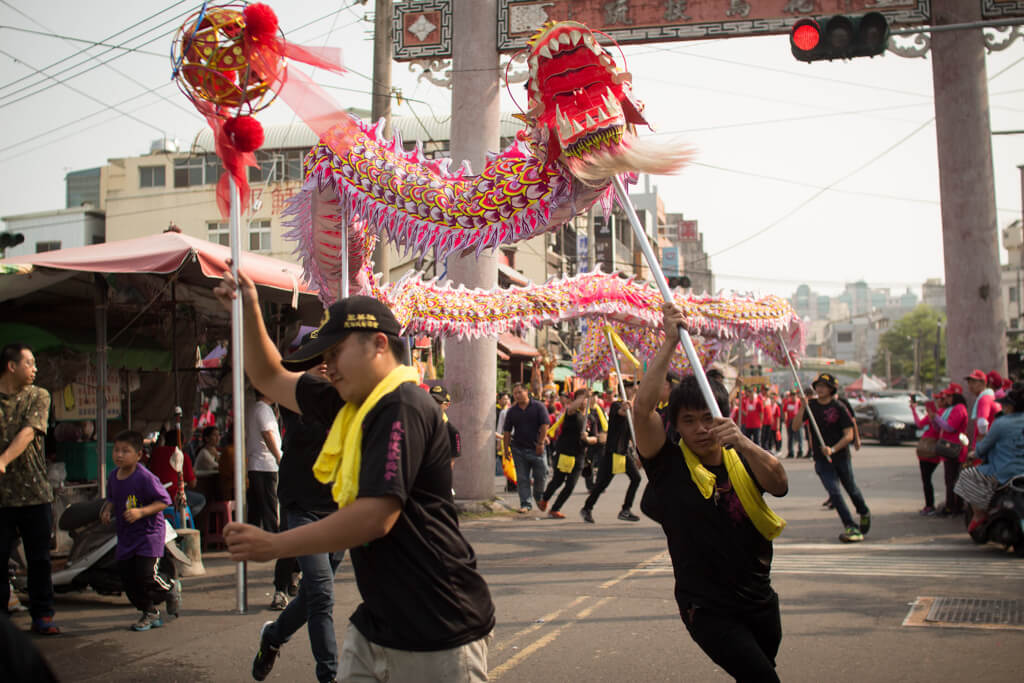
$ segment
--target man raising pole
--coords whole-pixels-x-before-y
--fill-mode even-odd
[[[339,510],[319,521],[276,534],[235,522],[224,527],[231,559],[263,561],[349,549],[362,603],[352,615],[340,656],[338,680],[362,680],[383,676],[392,680],[487,680],[487,642],[494,625],[494,608],[487,585],[477,570],[474,551],[459,530],[452,490],[449,440],[438,405],[418,387],[419,373],[402,363],[405,354],[400,325],[386,305],[371,297],[351,296],[332,304],[309,342],[283,360],[266,332],[253,282],[240,271],[237,284],[228,272],[214,292],[227,309],[236,296],[242,296],[245,368],[254,386],[284,407],[332,426],[313,470],[319,482],[330,483]],[[327,368],[327,381],[301,372],[323,362]]]
[[[675,595],[682,620],[694,641],[718,664],[739,681],[779,681],[774,664],[782,637],[778,597],[770,583],[773,540],[786,524],[767,507],[762,493],[783,496],[788,492],[788,478],[781,462],[742,434],[728,415],[728,392],[718,379],[710,378],[703,388],[694,375],[687,375],[671,392],[668,408],[669,423],[680,438],[672,443],[656,410],[659,394],[680,339],[682,312],[671,302],[663,307],[665,340],[642,379],[636,399],[636,443],[650,481],[641,504],[642,511],[663,526],[676,578]],[[719,411],[717,418],[705,401],[705,389],[710,389]]]

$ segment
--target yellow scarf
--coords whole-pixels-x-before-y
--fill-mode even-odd
[[[322,449],[313,467],[313,473],[317,480],[325,484],[333,482],[332,495],[340,509],[357,499],[361,461],[362,422],[370,410],[387,394],[393,391],[401,384],[406,382],[419,383],[418,371],[410,366],[400,365],[379,382],[361,404],[346,403],[336,416]]]
[[[769,508],[736,452],[730,448],[723,448],[723,459],[729,478],[746,513],[760,534],[768,540],[772,540],[778,536],[786,526],[786,522]],[[693,481],[704,498],[709,499],[714,492],[716,476],[706,468],[681,438],[679,445]]]

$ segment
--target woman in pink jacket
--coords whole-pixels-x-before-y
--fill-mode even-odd
[[[935,401],[943,400],[946,394],[942,390],[934,395],[934,401],[925,402],[925,414],[919,415],[917,411],[917,404],[915,399],[911,398],[910,406],[914,417],[915,423],[919,430],[924,430],[921,434],[917,452],[925,500],[925,506],[918,512],[923,516],[931,516],[937,513],[934,504],[934,490],[932,479],[934,473],[942,459],[935,452],[935,444],[941,432],[931,419],[937,412]]]
[[[961,385],[952,382],[945,392],[946,396],[938,407],[944,408],[942,415],[932,415],[933,424],[940,430],[939,439],[957,444],[962,443],[961,434],[966,435],[969,419],[966,402]],[[939,515],[957,515],[963,512],[963,500],[952,491],[959,475],[961,464],[966,461],[967,451],[966,446],[961,446],[959,458],[943,459],[944,477],[946,489],[946,502]]]

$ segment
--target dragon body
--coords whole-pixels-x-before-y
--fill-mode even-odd
[[[286,208],[287,238],[295,241],[308,278],[327,305],[338,297],[342,281],[342,244],[347,241],[350,292],[373,295],[390,306],[407,333],[470,338],[498,335],[584,317],[606,320],[622,327],[622,336],[648,357],[658,347],[662,314],[662,296],[650,286],[612,274],[597,272],[525,287],[481,291],[425,279],[414,271],[394,284],[378,285],[370,257],[380,238],[417,257],[432,253],[436,261],[524,240],[557,228],[600,201],[610,208],[613,177],[635,178],[638,172],[672,173],[684,166],[690,151],[677,145],[653,145],[636,137],[636,126],[645,124],[642,105],[633,98],[631,79],[587,27],[574,21],[548,24],[531,39],[528,57],[527,110],[518,116],[525,124],[509,147],[488,157],[481,173],[474,175],[466,162],[453,171],[449,159],[426,159],[420,145],[407,152],[398,136],[389,140],[382,136],[382,122],[372,127],[343,112],[304,159],[304,185]],[[691,333],[700,337],[705,360],[732,341],[751,341],[777,359],[785,358],[774,335],[780,332],[791,348],[803,349],[802,325],[786,301],[771,297],[761,300],[676,294]],[[593,343],[594,354],[584,350],[577,364],[582,375],[594,376],[610,366],[610,356],[601,357]]]
[[[557,228],[601,200],[610,208],[612,177],[643,172],[662,174],[680,170],[690,153],[678,146],[646,144],[635,136],[635,126],[645,124],[641,106],[631,95],[631,75],[622,70],[589,29],[576,22],[558,22],[546,26],[530,41],[527,111],[517,116],[526,124],[512,144],[499,153],[489,155],[481,173],[474,175],[466,162],[453,171],[449,159],[426,159],[420,146],[406,152],[399,136],[389,140],[381,136],[381,125],[371,126],[344,112],[304,159],[304,184],[285,210],[288,239],[295,240],[307,274],[326,304],[338,297],[342,275],[340,240],[347,238],[351,292],[375,293],[370,255],[378,239],[385,239],[418,257],[431,253],[438,262],[457,254],[518,242]]]

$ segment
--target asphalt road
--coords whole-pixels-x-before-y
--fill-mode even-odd
[[[903,625],[916,600],[943,597],[1019,600],[1024,594],[1024,561],[994,545],[975,547],[959,520],[919,517],[916,512],[924,503],[913,448],[867,446],[855,456],[855,475],[873,513],[873,528],[864,544],[840,544],[838,515],[820,507],[825,496],[808,460],[786,460],[792,488],[786,498],[769,500],[789,525],[776,544],[773,581],[781,599],[784,636],[777,664],[781,679],[788,681],[1020,681],[1024,667],[1024,630]],[[688,639],[673,598],[673,579],[663,535],[650,519],[632,523],[616,520],[627,480],[619,475],[596,506],[596,525],[583,524],[578,514],[585,492],[582,482],[565,507],[566,521],[512,512],[463,520],[462,527],[474,546],[496,603],[498,620],[489,654],[491,679],[509,681],[731,680]],[[86,593],[58,597],[58,617],[66,635],[35,640],[64,681],[247,681],[260,623],[276,615],[269,611],[271,564],[250,565],[250,612],[241,616],[234,611],[234,569],[221,552],[205,556],[208,576],[186,580],[183,616],[158,630],[139,634],[126,630],[136,615],[125,600]],[[269,681],[313,680],[313,663],[304,631],[286,646]],[[338,570],[335,618],[339,639],[359,598],[348,562]],[[500,494],[513,507],[519,507],[515,494]],[[14,621],[27,628],[27,616],[18,614]]]

